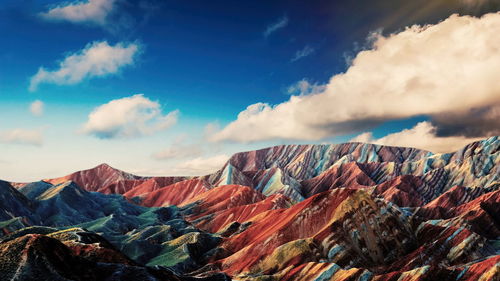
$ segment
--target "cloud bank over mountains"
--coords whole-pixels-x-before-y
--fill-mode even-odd
[[[496,35],[500,29],[500,13],[493,13],[478,17],[453,15],[437,24],[424,26],[414,25],[400,32],[386,36],[380,34],[376,35],[372,48],[358,53],[345,73],[333,75],[322,91],[307,95],[292,95],[289,100],[279,104],[257,103],[250,105],[232,122],[208,138],[212,141],[252,142],[270,140],[319,140],[329,137],[355,133],[369,130],[386,121],[401,120],[417,116],[427,116],[433,129],[431,133],[436,137],[453,136],[482,137],[498,133],[500,112],[500,85],[498,81],[498,66],[500,62],[500,37]],[[479,129],[470,129],[471,124],[482,124]]]
[[[372,133],[369,132],[363,133],[350,140],[353,142],[370,143],[384,145],[404,147],[413,147],[428,150],[437,153],[446,153],[457,150],[472,142],[479,140],[483,138],[471,138],[463,136],[439,136],[436,134],[437,128],[429,122],[425,121],[417,123],[413,128],[403,130],[399,132],[393,133],[380,138],[374,138]]]

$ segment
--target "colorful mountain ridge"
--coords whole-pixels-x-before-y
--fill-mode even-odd
[[[331,145],[284,145],[234,154],[221,169],[213,174],[196,177],[141,177],[124,172],[104,164],[59,178],[24,184],[0,182],[0,280],[303,280],[500,280],[500,137],[492,137],[468,145],[455,153],[437,154],[417,149],[358,143]]]

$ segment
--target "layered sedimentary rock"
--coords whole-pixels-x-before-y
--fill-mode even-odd
[[[103,165],[60,178],[25,184],[0,183],[0,229],[3,236],[0,240],[1,273],[14,279],[13,268],[20,268],[21,279],[39,271],[54,280],[86,278],[149,280],[189,280],[193,278],[255,280],[500,280],[500,138],[493,137],[468,145],[455,153],[437,154],[416,149],[356,143],[333,145],[287,145],[234,154],[222,168],[212,174],[198,177],[140,177]],[[31,253],[27,258],[21,253]]]
[[[125,278],[132,280],[181,280],[191,280],[183,274],[197,269],[204,265],[210,251],[221,243],[221,238],[209,233],[197,229],[184,219],[177,207],[163,208],[147,208],[130,203],[122,195],[111,195],[87,191],[70,181],[55,185],[39,182],[25,185],[18,191],[5,182],[0,188],[0,194],[5,194],[4,199],[9,205],[2,204],[7,220],[0,222],[0,228],[3,234],[0,238],[0,259],[2,263],[0,270],[0,276],[16,280],[33,280],[28,277],[38,276],[44,280],[115,280]],[[212,278],[225,280],[225,274],[216,275]],[[154,266],[169,267],[160,270]],[[71,269],[78,264],[79,268]]]
[[[141,205],[152,207],[156,207],[174,205],[180,205],[185,202],[188,201],[202,193],[208,191],[212,186],[208,184],[208,183],[201,179],[191,179],[178,182],[170,185],[164,186],[153,191],[144,193],[141,193],[140,198]],[[127,197],[133,197],[133,195],[127,192],[125,195]],[[137,191],[135,189],[131,191]]]

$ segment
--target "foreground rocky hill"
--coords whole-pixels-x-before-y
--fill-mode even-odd
[[[0,182],[0,275],[6,280],[227,280],[413,280],[500,280],[500,138],[494,137],[468,145],[455,153],[437,154],[416,149],[356,143],[333,145],[288,145],[235,154],[221,169],[213,174],[197,177],[140,177],[103,165],[59,178],[26,184]]]

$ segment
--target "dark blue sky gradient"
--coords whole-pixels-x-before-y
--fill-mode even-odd
[[[353,57],[358,51],[367,46],[366,39],[370,32],[381,30],[385,33],[393,32],[412,24],[437,22],[455,12],[475,15],[499,8],[495,1],[481,8],[467,9],[457,1],[439,0],[420,0],[406,1],[388,0],[370,1],[366,0],[344,1],[234,1],[176,0],[166,1],[154,0],[118,1],[118,12],[113,20],[115,25],[111,30],[65,22],[55,23],[42,20],[36,15],[61,1],[34,1],[4,0],[0,6],[0,102],[25,103],[38,97],[47,103],[80,105],[92,108],[110,100],[142,92],[152,100],[157,100],[169,110],[179,109],[185,119],[218,120],[223,123],[233,120],[247,105],[259,102],[275,104],[288,100],[286,89],[292,84],[302,79],[325,84],[333,75],[347,70],[346,57]],[[52,70],[66,54],[81,50],[88,43],[105,39],[111,44],[124,41],[141,43],[143,51],[138,64],[126,68],[118,75],[91,79],[77,85],[63,86],[43,84],[35,93],[28,93],[29,78],[42,66]],[[267,36],[263,34],[267,27],[284,17],[288,18],[288,25]],[[307,46],[314,49],[313,54],[291,63],[296,52]]]

